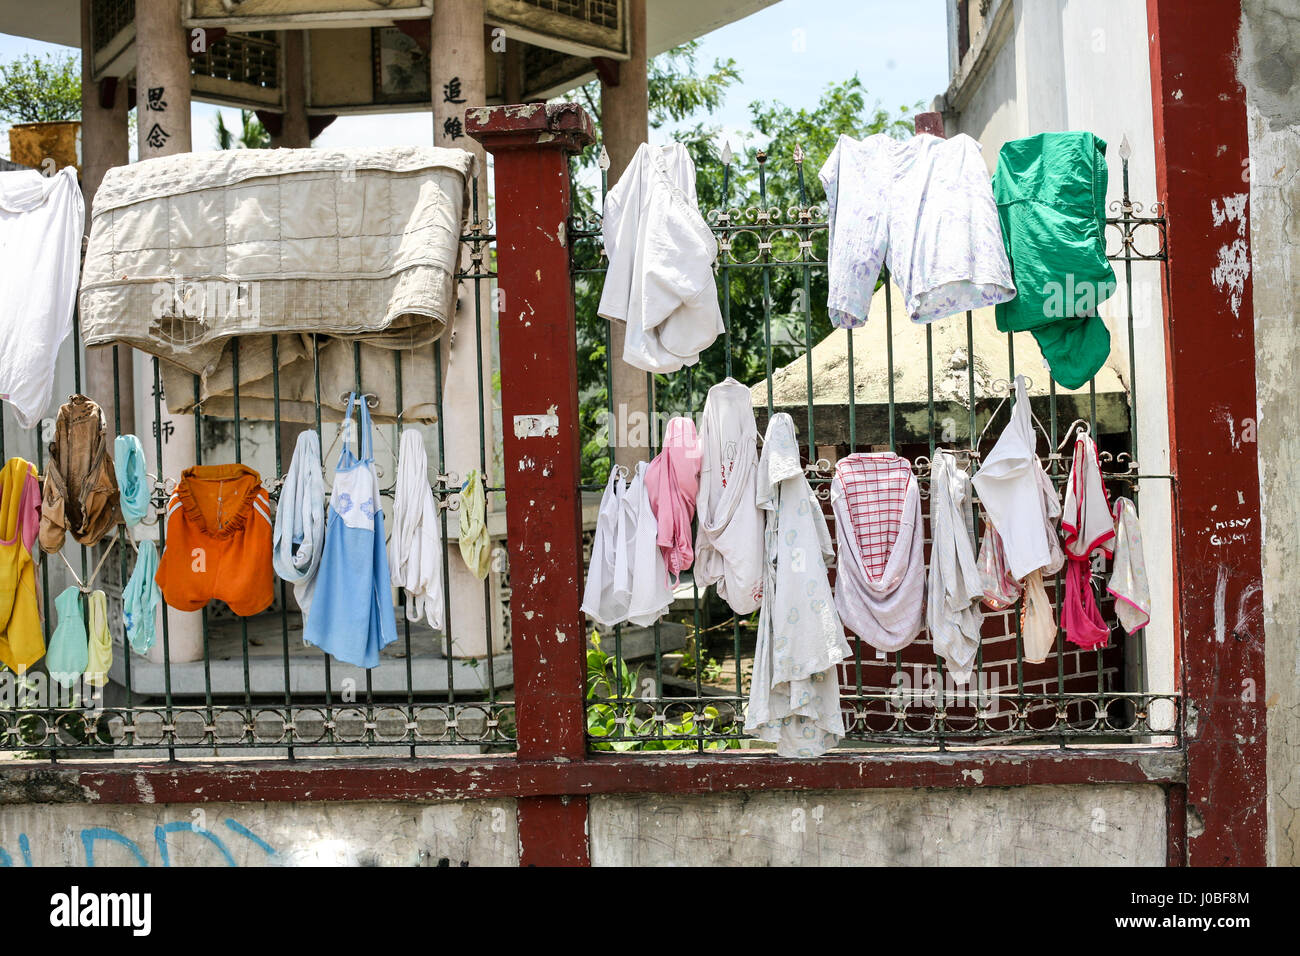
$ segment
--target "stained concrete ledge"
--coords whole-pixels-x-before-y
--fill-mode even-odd
[[[1164,790],[1157,785],[1039,786],[961,790],[929,790],[735,793],[700,796],[595,796],[590,799],[591,860],[596,866],[1103,866],[1164,866],[1166,858],[1166,814]]]

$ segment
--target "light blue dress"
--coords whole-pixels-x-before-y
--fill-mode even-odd
[[[339,458],[330,497],[323,552],[317,574],[311,612],[304,628],[304,641],[325,651],[341,662],[368,669],[379,665],[380,650],[397,639],[395,617],[378,480],[374,466],[370,415],[365,401],[351,394],[344,424],[351,421],[353,404],[359,405],[360,459],[355,455],[346,440]]]
[[[73,686],[82,676],[88,664],[88,635],[82,610],[80,592],[76,586],[69,586],[55,598],[58,623],[52,636],[46,659],[47,669],[53,682],[64,688]]]

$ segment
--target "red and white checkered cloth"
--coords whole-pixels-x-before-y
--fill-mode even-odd
[[[855,454],[839,461],[831,486],[832,509],[835,515],[839,557],[834,599],[843,623],[862,640],[882,651],[897,651],[913,641],[923,626],[925,570],[923,521],[918,486],[908,461],[891,454]]]
[[[894,454],[853,454],[836,464],[853,529],[857,537],[863,569],[872,581],[878,581],[888,561],[899,532],[907,490],[913,476],[909,461]]]

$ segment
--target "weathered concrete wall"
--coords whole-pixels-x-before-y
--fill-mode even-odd
[[[911,790],[813,793],[777,792],[699,796],[598,796],[589,801],[592,865],[1126,865],[1163,866],[1166,858],[1164,792],[1155,785],[1033,787],[944,791]]]
[[[515,802],[506,800],[468,800],[431,803],[262,803],[203,805],[129,805],[29,804],[0,806],[0,866],[124,866],[141,865],[210,866],[340,865],[345,866],[515,866],[519,860]]]
[[[1300,96],[1300,0],[1244,0],[1238,75],[1246,89],[1250,122],[1250,169],[1242,174],[1250,183],[1250,232],[1257,362],[1258,450],[1261,484],[1264,579],[1263,607],[1268,705],[1268,750],[1270,863],[1287,866],[1300,864],[1300,593],[1293,582],[1300,546],[1300,480],[1300,390],[1296,386],[1296,368],[1300,366],[1300,330],[1297,325],[1300,273]]]

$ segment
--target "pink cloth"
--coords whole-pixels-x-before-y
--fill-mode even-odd
[[[645,483],[652,511],[657,521],[657,542],[664,559],[670,580],[675,585],[679,580],[681,572],[691,567],[694,558],[691,528],[699,486],[701,462],[701,448],[695,425],[689,418],[677,417],[668,422],[662,451],[650,463],[645,473]]]
[[[30,553],[39,531],[42,493],[38,478],[33,474],[29,474],[24,481],[20,497],[19,512],[16,531],[14,537],[8,540],[0,540],[0,546],[12,545],[19,537],[25,549]]]
[[[1062,604],[1061,621],[1069,641],[1084,649],[1090,649],[1107,646],[1110,634],[1109,629],[1102,618],[1094,596],[1090,579],[1091,575],[1090,562],[1086,559],[1070,559],[1067,563],[1064,600]]]

